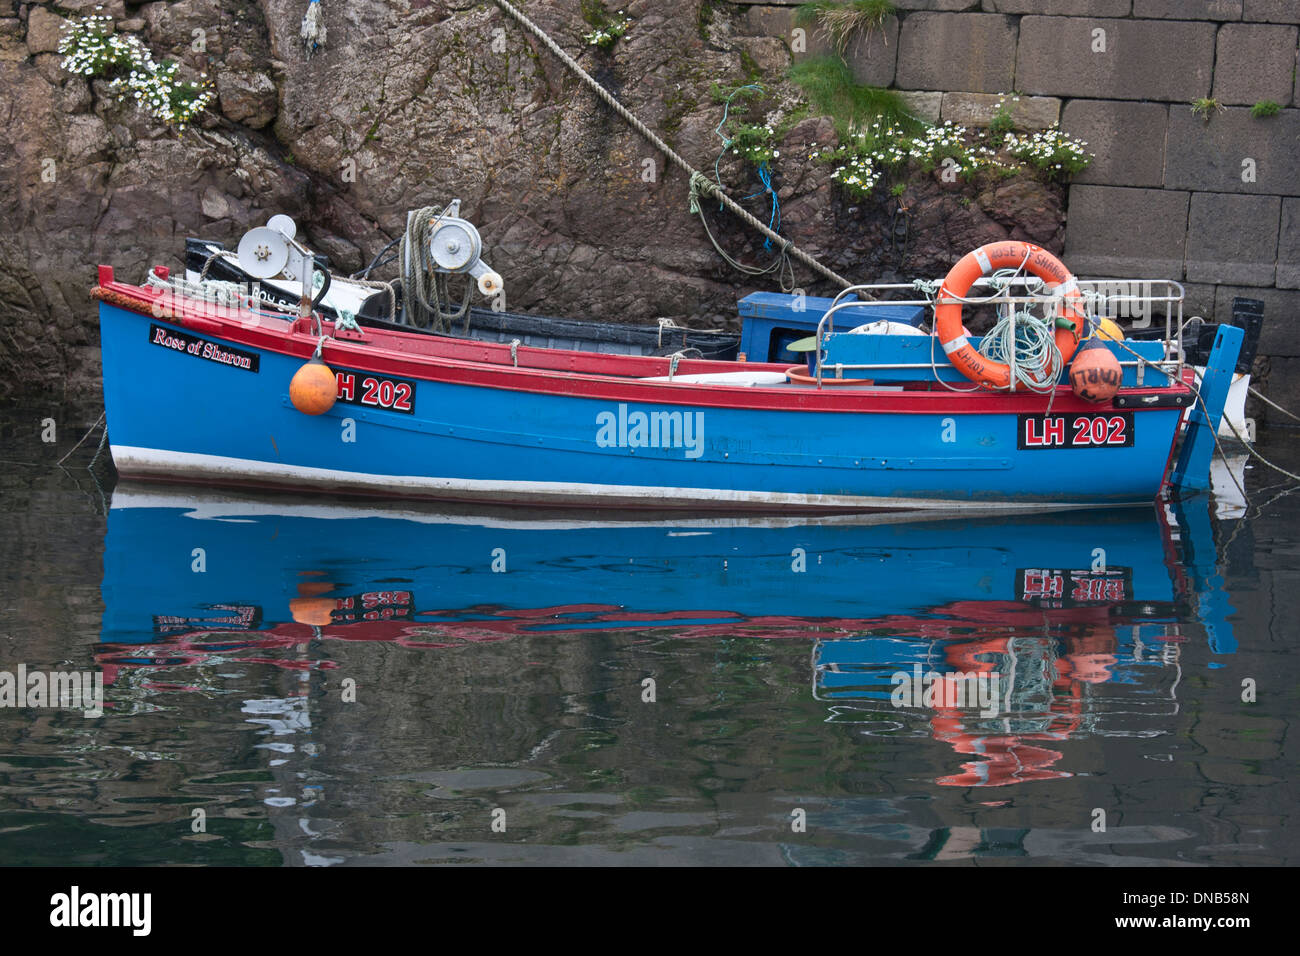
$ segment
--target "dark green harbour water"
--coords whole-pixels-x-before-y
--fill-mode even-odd
[[[0,864],[318,866],[440,864],[1276,865],[1297,863],[1297,742],[1290,729],[1300,700],[1300,498],[1262,465],[1243,471],[1251,502],[1244,515],[1228,495],[1142,509],[1062,517],[824,525],[636,519],[604,528],[584,516],[486,515],[141,485],[112,487],[111,470],[86,471],[89,446],[55,467],[96,414],[12,408],[0,414],[0,669],[102,671],[106,713],[94,719],[68,709],[0,707]],[[945,705],[894,707],[891,674],[997,672],[1003,697],[996,716]],[[1293,431],[1272,430],[1259,450],[1290,469],[1300,467]],[[59,421],[59,441],[40,442],[42,417]]]

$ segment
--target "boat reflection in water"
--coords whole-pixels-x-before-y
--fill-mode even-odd
[[[488,515],[275,497],[262,498],[123,485],[114,492],[105,551],[103,643],[98,658],[108,684],[120,680],[122,668],[144,670],[129,683],[145,692],[200,688],[208,662],[254,662],[309,672],[332,668],[330,642],[383,642],[431,650],[551,633],[560,641],[596,631],[704,640],[755,638],[810,642],[812,695],[826,704],[828,722],[858,724],[867,735],[929,736],[961,755],[959,770],[936,780],[942,786],[992,786],[1065,777],[1060,742],[1090,735],[1145,735],[1142,717],[1177,713],[1182,618],[1199,617],[1216,653],[1233,652],[1226,597],[1218,588],[1206,501],[1160,508],[948,520],[902,516],[802,519],[600,520],[512,513]],[[311,725],[304,697],[247,702],[249,718],[283,734]],[[192,682],[151,683],[150,670],[179,673]]]

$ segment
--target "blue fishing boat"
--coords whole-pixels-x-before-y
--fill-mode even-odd
[[[271,310],[243,295],[217,295],[158,269],[143,286],[120,282],[102,265],[98,285],[107,420],[113,459],[124,476],[415,499],[686,510],[829,512],[905,509],[1065,508],[1152,502],[1168,482],[1207,485],[1209,446],[1223,404],[1217,378],[1230,373],[1241,331],[1226,328],[1200,389],[1189,386],[1176,336],[1181,324],[1181,287],[1165,282],[1151,298],[1165,309],[1169,339],[1153,341],[1089,339],[1095,295],[1045,251],[1024,243],[997,243],[969,254],[922,298],[867,305],[860,298],[897,295],[901,287],[859,286],[818,304],[790,295],[783,308],[817,317],[811,366],[699,359],[681,351],[670,356],[617,355],[423,334],[322,316],[313,259],[286,234],[267,227],[246,234],[238,256],[250,274],[294,273],[303,290],[297,315]],[[430,241],[432,267],[474,278],[484,295],[500,290],[501,278],[485,266],[460,219],[453,238],[438,233]],[[933,310],[933,335],[901,322],[875,321],[871,309]],[[967,333],[962,307],[994,309],[1000,323],[984,338]],[[1033,308],[1043,313],[1038,344],[1021,349]],[[1193,431],[1175,462],[1180,419],[1193,407]],[[1000,364],[987,349],[1000,328],[1009,343]],[[1108,363],[1098,386],[1097,355]]]

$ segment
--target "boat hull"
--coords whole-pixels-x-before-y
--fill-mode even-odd
[[[656,383],[584,373],[579,353],[556,353],[547,360],[575,368],[574,374],[402,353],[406,336],[391,333],[386,347],[330,340],[324,357],[354,391],[321,416],[303,415],[289,402],[287,386],[317,341],[280,319],[243,316],[232,322],[164,317],[102,301],[101,318],[105,397],[112,454],[120,472],[128,476],[396,497],[664,509],[808,512],[916,508],[967,510],[1081,507],[1146,503],[1158,496],[1182,409],[1152,408],[1126,413],[1125,443],[1104,447],[1019,447],[1047,410],[1047,397],[847,389],[745,388]],[[1063,392],[1054,398],[1058,414],[1068,420],[1088,409]],[[405,409],[381,407],[385,387],[390,398],[408,384]],[[665,372],[668,360],[619,358],[624,362]],[[716,371],[723,363],[682,363],[682,370]],[[382,388],[370,405],[362,402],[367,381]]]

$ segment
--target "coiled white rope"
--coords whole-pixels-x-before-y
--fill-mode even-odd
[[[998,307],[999,319],[993,328],[983,336],[979,351],[986,359],[1009,366],[1012,392],[1021,387],[1040,394],[1054,394],[1064,367],[1063,358],[1055,342],[1054,323],[1037,317],[1027,310],[1017,310],[1005,304]],[[941,282],[915,280],[912,285],[929,299],[932,311],[938,294],[964,305],[980,305],[996,303],[1016,280],[1038,279],[1023,274],[1029,256],[1028,252],[1018,267],[994,270],[987,279],[993,290],[988,296],[958,296],[944,289]],[[939,377],[934,354],[934,341],[937,335],[931,334],[931,364],[936,380],[949,391],[974,391],[981,387],[965,388],[953,386]],[[1044,283],[1039,278],[1036,286],[1027,286],[1026,292],[1031,295],[1042,293]]]
[[[983,336],[979,351],[985,358],[1008,366],[1012,392],[1022,385],[1033,392],[1044,393],[1055,391],[1063,368],[1062,356],[1055,342],[1054,326],[1026,311],[1013,310],[1000,318],[993,328]]]

